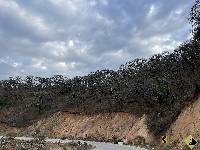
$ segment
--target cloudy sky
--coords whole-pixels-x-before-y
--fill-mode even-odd
[[[117,69],[121,64],[138,57],[148,57],[153,54],[168,50],[171,51],[178,45],[190,37],[190,26],[187,20],[189,11],[195,0],[115,0],[0,0],[0,79],[5,79],[11,76],[23,76],[27,75],[44,76],[51,76],[55,74],[61,74],[70,77],[87,74],[98,69]]]

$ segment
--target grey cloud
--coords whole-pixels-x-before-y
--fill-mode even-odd
[[[169,50],[174,48],[176,44],[187,39],[189,27],[187,19],[190,8],[194,1],[182,0],[181,2],[172,0],[165,1],[145,0],[106,0],[87,0],[68,0],[70,1],[60,0],[9,0],[0,2],[0,59],[10,56],[16,62],[20,63],[21,65],[9,70],[4,73],[0,72],[0,78],[6,78],[12,71],[16,74],[25,75],[31,74],[35,75],[48,76],[55,74],[63,74],[71,77],[77,75],[86,74],[97,69],[101,69],[105,68],[112,69],[117,69],[119,65],[137,57],[147,57],[162,50]],[[5,65],[0,65],[0,70],[6,70]],[[148,18],[149,11],[154,11],[152,15]],[[9,68],[9,63],[7,63],[7,68]],[[70,47],[69,40],[72,43]]]
[[[1,76],[2,75],[6,75],[14,71],[15,70],[14,67],[11,66],[5,63],[1,62],[0,65],[1,70],[0,71]]]

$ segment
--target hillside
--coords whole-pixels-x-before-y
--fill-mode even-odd
[[[194,102],[187,106],[181,113],[176,120],[170,127],[166,134],[169,138],[169,143],[167,146],[160,143],[160,138],[155,136],[150,132],[145,124],[145,116],[137,117],[129,113],[120,112],[116,113],[104,113],[93,115],[76,114],[67,112],[57,112],[50,116],[43,117],[35,121],[33,124],[26,127],[19,128],[13,127],[9,127],[6,125],[0,124],[0,134],[16,136],[33,136],[37,135],[49,137],[57,137],[71,139],[82,139],[100,141],[110,141],[117,140],[122,141],[125,143],[135,143],[138,137],[141,137],[145,139],[145,143],[153,143],[157,145],[155,149],[160,149],[167,150],[166,147],[170,147],[170,149],[175,150],[184,147],[183,139],[189,135],[192,135],[196,140],[200,140],[200,97]],[[194,150],[198,150],[200,145],[199,144],[195,146]]]
[[[179,116],[177,120],[172,124],[168,132],[167,131],[167,135],[169,135],[170,139],[170,141],[177,141],[178,146],[180,147],[184,145],[183,139],[190,135],[192,135],[194,139],[198,140],[198,144],[199,145],[195,146],[194,150],[199,150],[200,148],[200,98],[199,96],[198,100],[191,104],[187,107],[184,110]]]
[[[157,147],[161,146],[160,141],[160,137],[165,134],[170,135],[171,145],[181,147],[183,137],[190,134],[199,139],[199,127],[200,123],[199,116],[200,98],[198,98],[200,94],[200,0],[196,0],[196,4],[192,7],[189,20],[192,26],[192,38],[179,46],[173,51],[154,55],[149,58],[138,58],[121,65],[118,70],[111,70],[107,69],[94,71],[84,76],[77,76],[73,78],[68,78],[61,75],[56,75],[52,77],[40,77],[28,76],[24,78],[18,77],[10,77],[9,79],[0,81],[0,134],[11,134],[37,136],[44,136],[59,137],[77,139],[77,138],[104,141],[115,141],[121,140],[127,143],[137,143],[137,139],[141,143],[154,143]]]
[[[148,130],[144,122],[145,120],[144,116],[140,118],[128,113],[105,113],[94,115],[90,115],[72,114],[68,112],[58,112],[48,117],[41,119],[37,121],[33,124],[27,127],[23,128],[10,127],[3,125],[0,126],[0,133],[2,134],[22,136],[26,135],[27,136],[33,136],[37,133],[39,135],[44,135],[48,137],[65,137],[69,139],[85,139],[99,141],[106,141],[121,140],[125,143],[129,143],[134,141],[134,139],[140,136],[145,138],[147,143],[152,140],[152,135],[150,135]]]
[[[104,113],[116,113],[121,112],[133,114],[134,116],[139,117],[145,115],[145,123],[150,132],[157,136],[161,135],[167,131],[172,123],[176,120],[178,116],[181,112],[188,104],[193,102],[195,98],[200,92],[200,49],[199,51],[200,44],[198,41],[190,40],[179,47],[173,52],[154,55],[148,59],[136,59],[121,66],[118,71],[106,70],[97,71],[86,76],[78,77],[71,79],[66,78],[60,75],[57,75],[50,78],[45,78],[28,76],[24,79],[18,77],[0,81],[0,122],[9,125],[7,126],[23,127],[31,124],[42,116],[49,115],[61,111],[66,111],[70,113],[89,115],[96,115]]]

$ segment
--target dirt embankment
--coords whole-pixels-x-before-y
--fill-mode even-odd
[[[31,125],[27,127],[23,128],[17,128],[0,125],[0,134],[15,134],[19,136],[23,136],[24,135],[28,136],[32,136],[36,134],[44,135],[50,137],[64,137],[74,139],[88,139],[101,141],[107,141],[115,139],[124,141],[125,142],[129,142],[134,141],[135,138],[140,136],[145,138],[146,142],[152,142],[157,143],[159,146],[160,140],[155,141],[154,137],[148,130],[145,124],[145,116],[137,117],[129,113],[117,112],[119,113],[104,113],[93,115],[74,114],[67,112],[59,112],[45,118],[40,119]],[[200,140],[200,96],[195,102],[184,109],[175,122],[171,126],[167,133],[165,134],[169,136],[169,144],[171,144],[171,149],[180,149],[184,144],[183,139],[191,134],[196,140]],[[195,146],[194,150],[200,149],[200,144]],[[197,142],[200,143],[200,141]]]
[[[103,140],[103,141],[116,139],[121,140],[125,142],[129,142],[136,138],[136,137],[141,136],[145,138],[148,143],[152,140],[151,134],[149,134],[147,129],[144,123],[146,117],[140,117],[140,118],[128,113],[121,113],[123,112],[115,113],[107,113],[92,115],[91,116],[78,114],[71,114],[68,112],[60,112],[54,114],[48,118],[42,119],[29,126],[25,128],[9,128],[5,126],[0,126],[0,133],[15,133],[19,135],[34,135],[35,133],[40,134],[51,137],[55,137],[78,138],[90,139]]]
[[[194,147],[194,150],[199,150],[200,148],[200,96],[194,103],[190,105],[182,111],[178,118],[171,126],[167,133],[167,134],[169,137],[170,142],[175,141],[177,142],[178,147],[182,147],[184,144],[184,139],[190,135],[192,135],[195,140],[198,140],[198,144]]]

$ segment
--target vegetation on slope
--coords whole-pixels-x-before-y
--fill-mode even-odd
[[[66,78],[60,75],[57,75],[50,78],[45,78],[28,76],[24,79],[17,77],[0,81],[0,122],[9,124],[10,125],[24,125],[24,123],[36,118],[40,115],[47,112],[54,112],[60,110],[64,110],[76,113],[84,113],[89,114],[105,112],[118,112],[120,111],[133,113],[139,116],[143,114],[147,115],[146,123],[150,131],[157,135],[165,132],[180,113],[182,109],[196,97],[200,91],[200,9],[200,0],[196,0],[195,5],[192,7],[189,20],[192,25],[193,29],[192,33],[193,35],[192,39],[182,44],[171,53],[166,52],[154,55],[148,59],[136,59],[120,66],[119,70],[115,71],[111,70],[102,70],[90,73],[86,76],[78,76],[71,79]]]

